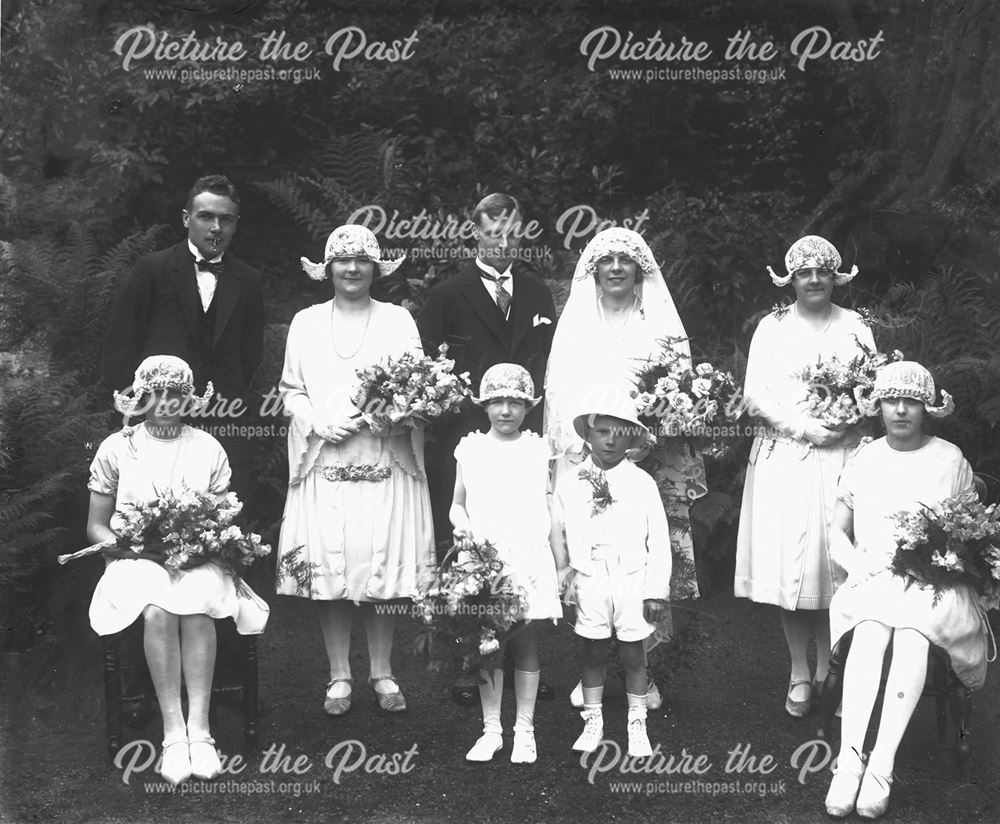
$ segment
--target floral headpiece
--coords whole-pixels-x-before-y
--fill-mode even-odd
[[[472,399],[479,405],[485,405],[492,401],[502,399],[513,399],[525,401],[531,409],[540,402],[541,398],[534,397],[534,384],[528,371],[520,365],[511,363],[500,363],[489,368],[484,374],[480,384],[480,397]]]
[[[636,262],[642,271],[645,278],[660,270],[647,243],[637,232],[619,227],[613,227],[597,233],[584,249],[576,270],[575,278],[592,278],[597,274],[597,261],[606,256],[615,254],[626,255]]]
[[[908,398],[920,401],[924,404],[927,414],[936,417],[946,417],[956,408],[952,396],[942,388],[941,393],[942,403],[935,407],[936,389],[933,378],[928,370],[918,363],[911,361],[898,361],[886,365],[878,371],[869,400],[874,411],[878,400],[885,398]]]
[[[335,258],[353,257],[366,258],[378,265],[381,276],[389,276],[405,259],[405,255],[395,260],[381,260],[381,250],[375,235],[367,228],[361,225],[347,224],[337,228],[330,234],[326,243],[323,263],[315,263],[304,257],[299,258],[302,268],[313,280],[321,281],[327,278],[326,266]]]
[[[208,382],[205,392],[201,397],[194,396],[194,385],[193,374],[187,363],[181,358],[170,355],[154,355],[144,359],[137,368],[132,385],[123,392],[114,391],[114,404],[117,410],[127,417],[134,416],[142,403],[146,394],[158,390],[175,390],[190,400],[190,411],[196,411],[204,407],[215,392],[212,383]]]
[[[785,257],[786,275],[782,277],[777,275],[771,267],[767,267],[773,283],[780,287],[788,285],[794,273],[800,269],[815,268],[821,269],[834,273],[834,285],[843,285],[851,281],[860,272],[855,264],[849,273],[838,272],[842,262],[840,255],[832,243],[819,236],[809,235],[799,239],[790,247]]]

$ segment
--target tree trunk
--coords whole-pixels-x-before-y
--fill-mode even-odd
[[[954,83],[943,127],[931,156],[921,176],[909,186],[900,199],[900,205],[910,209],[926,208],[927,203],[943,190],[962,155],[974,131],[982,100],[982,81],[987,55],[989,20],[984,0],[974,0],[969,11],[960,22],[961,32],[956,48]]]

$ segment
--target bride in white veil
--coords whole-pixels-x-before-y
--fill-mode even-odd
[[[660,350],[660,341],[667,337],[686,337],[686,333],[660,269],[646,241],[636,232],[621,228],[611,228],[598,233],[585,248],[576,267],[569,297],[556,327],[545,380],[545,431],[556,459],[555,478],[584,457],[584,444],[573,429],[572,421],[584,405],[590,406],[607,394],[635,389],[637,371]],[[671,600],[698,596],[688,510],[691,502],[707,492],[703,461],[680,442],[655,449],[655,475],[660,487],[670,525],[674,572],[671,583]],[[658,640],[670,634],[670,626],[662,626],[657,633]],[[690,350],[686,340],[680,345],[690,359]]]

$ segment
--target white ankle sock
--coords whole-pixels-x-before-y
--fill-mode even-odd
[[[630,721],[636,718],[646,719],[647,715],[646,694],[636,695],[630,693],[626,693],[628,708],[628,718]]]

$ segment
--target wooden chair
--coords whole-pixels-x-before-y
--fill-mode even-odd
[[[954,727],[953,739],[956,764],[960,779],[964,781],[967,777],[971,751],[970,745],[971,729],[972,691],[962,684],[951,669],[948,657],[942,650],[932,647],[929,653],[927,680],[922,696],[935,699],[938,742],[944,745],[949,740],[949,708]],[[842,697],[843,685],[843,673],[853,637],[853,630],[844,636],[831,655],[829,673],[824,683],[820,700],[820,728],[817,736],[832,741],[833,719]],[[884,672],[879,694],[885,690],[885,679]],[[872,720],[877,722],[878,714],[873,710]],[[887,657],[891,651],[891,641]],[[875,709],[879,708],[877,699]]]
[[[142,728],[148,723],[155,694],[146,662],[143,647],[143,621],[141,617],[120,633],[103,637],[106,726],[109,756],[113,760],[122,745],[122,723],[134,728]],[[227,699],[235,699],[242,710],[245,740],[248,747],[256,744],[258,717],[258,673],[257,636],[241,636],[236,633],[234,622],[229,618],[215,621],[218,642],[210,714],[213,724],[218,704]]]

